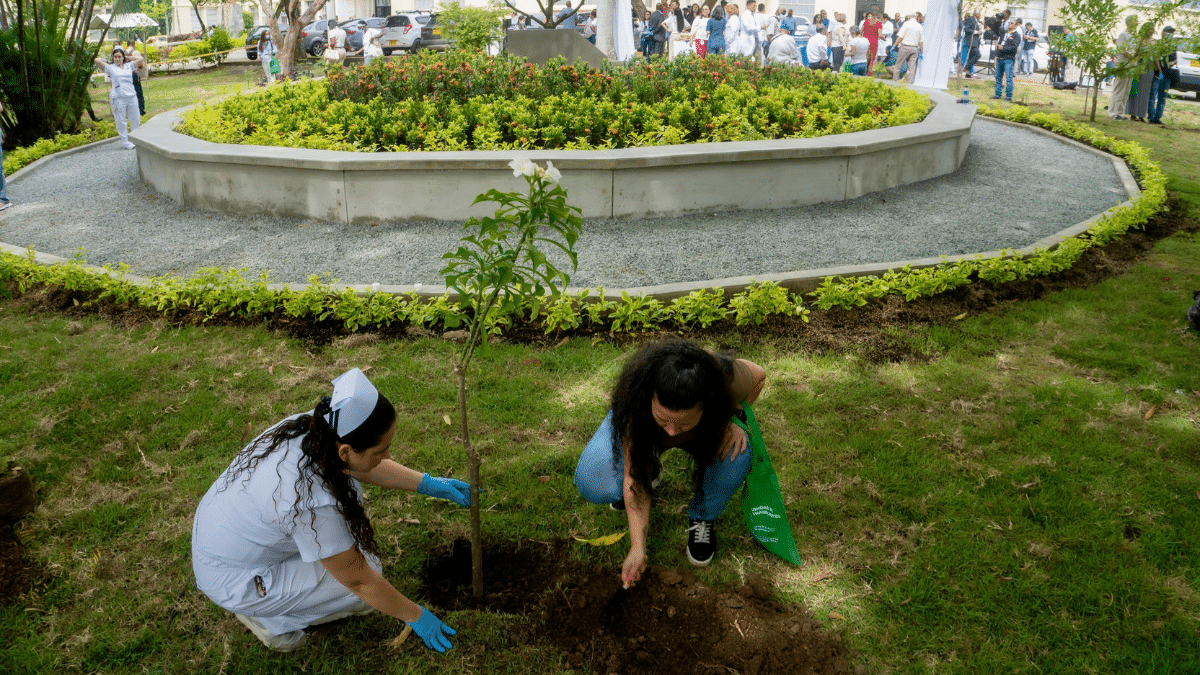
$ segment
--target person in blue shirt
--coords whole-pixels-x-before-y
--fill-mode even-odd
[[[784,17],[780,21],[780,31],[792,36],[795,32],[797,23],[793,15],[793,10],[789,9]]]
[[[557,27],[563,29],[576,29],[576,21],[577,11],[573,9],[570,0],[565,3],[565,8],[561,10],[557,17],[559,22]]]

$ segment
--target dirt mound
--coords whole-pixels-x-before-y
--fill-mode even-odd
[[[693,675],[736,672],[744,675],[849,673],[848,650],[837,633],[826,632],[802,604],[785,605],[772,598],[772,590],[758,575],[750,575],[745,586],[735,589],[717,589],[698,582],[690,569],[651,568],[640,583],[628,590],[622,588],[616,569],[569,559],[569,547],[577,544],[565,541],[510,543],[485,549],[485,595],[477,601],[470,593],[470,546],[460,539],[451,550],[431,558],[426,569],[426,595],[439,607],[454,609],[480,609],[525,615],[525,630],[513,638],[529,644],[553,645],[562,651],[573,668],[587,667],[594,673],[632,672],[669,675]]]

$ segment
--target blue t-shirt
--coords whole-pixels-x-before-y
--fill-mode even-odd
[[[795,32],[796,24],[795,17],[787,16],[780,20],[780,27],[781,29],[789,32],[789,34]]]

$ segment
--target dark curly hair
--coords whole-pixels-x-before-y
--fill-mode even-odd
[[[356,429],[340,438],[326,420],[330,412],[330,397],[325,397],[319,402],[312,414],[305,414],[286,421],[269,430],[245,448],[234,461],[226,473],[222,490],[226,489],[240,474],[245,482],[262,459],[292,439],[302,436],[301,447],[303,456],[299,464],[299,475],[295,484],[297,499],[292,511],[294,521],[298,521],[302,507],[313,506],[312,488],[316,479],[336,498],[338,511],[345,519],[359,550],[379,555],[373,528],[349,475],[344,472],[345,465],[338,453],[338,444],[348,444],[356,454],[378,445],[396,420],[395,407],[380,393],[375,407],[366,420]],[[308,525],[315,529],[315,514]]]
[[[736,410],[730,387],[733,374],[733,358],[723,355],[715,356],[689,340],[671,340],[646,345],[629,358],[618,379],[612,395],[614,465],[623,458],[622,436],[631,443],[629,473],[633,479],[635,492],[648,496],[653,478],[659,469],[657,456],[665,449],[661,442],[663,431],[654,418],[651,407],[655,393],[661,405],[671,410],[682,410],[701,405],[701,420],[692,431],[692,441],[683,449],[696,460],[692,479],[695,490],[701,494],[704,471],[717,457],[730,417]]]

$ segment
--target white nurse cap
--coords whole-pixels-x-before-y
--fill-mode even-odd
[[[353,368],[332,381],[334,391],[331,400],[331,413],[326,420],[339,438],[344,437],[359,427],[373,412],[379,397],[378,391],[359,368]]]

